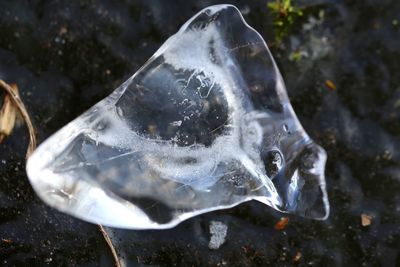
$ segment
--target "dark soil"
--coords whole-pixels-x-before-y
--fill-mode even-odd
[[[114,231],[117,248],[129,266],[271,266],[311,265],[320,266],[400,266],[400,2],[396,0],[336,1],[323,0],[292,1],[305,9],[305,15],[299,19],[280,45],[274,41],[273,22],[265,1],[228,1],[238,6],[248,23],[258,30],[268,43],[284,77],[293,106],[307,132],[328,151],[326,177],[331,207],[331,215],[327,221],[317,221],[289,215],[289,223],[283,231],[275,230],[274,225],[283,215],[262,204],[250,202],[229,210],[214,212],[193,218],[170,230],[154,231]],[[170,35],[176,32],[183,23],[202,8],[222,1],[164,1],[160,0],[124,1],[91,0],[71,1],[14,1],[2,0],[0,4],[0,78],[9,83],[18,83],[22,98],[33,119],[40,142],[111,92],[138,69]],[[28,181],[25,171],[25,154],[28,143],[28,131],[20,125],[0,147],[0,266],[112,266],[113,258],[97,226],[80,221],[48,207],[37,198]],[[223,221],[228,227],[227,241],[217,250],[208,249],[210,220]],[[306,51],[309,55],[298,60],[289,60],[290,56],[299,51]],[[361,226],[361,214],[372,216],[370,226]],[[312,16],[319,22],[308,30],[304,27]],[[329,88],[325,83],[329,79],[336,85],[336,89]]]

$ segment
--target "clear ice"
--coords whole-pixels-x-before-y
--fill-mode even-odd
[[[281,75],[262,37],[246,23],[236,7],[229,5],[218,5],[205,8],[184,24],[178,32],[167,40],[142,68],[111,94],[57,132],[40,145],[27,162],[27,172],[32,186],[44,202],[57,209],[87,221],[113,227],[133,229],[153,229],[170,228],[193,216],[214,210],[229,208],[249,200],[257,200],[278,210],[317,219],[325,219],[330,212],[325,185],[324,171],[326,158],[326,152],[311,140],[300,124],[290,104]]]

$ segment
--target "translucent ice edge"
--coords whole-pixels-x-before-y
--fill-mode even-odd
[[[246,201],[257,200],[279,210],[317,219],[325,219],[330,214],[324,175],[326,152],[308,137],[298,120],[289,102],[280,73],[262,37],[246,23],[236,7],[229,5],[217,5],[202,10],[182,26],[179,32],[169,38],[143,67],[109,96],[60,130],[40,145],[27,162],[28,177],[37,194],[49,205],[83,220],[112,227],[135,229],[159,229],[170,228],[191,217],[214,210],[230,208]]]

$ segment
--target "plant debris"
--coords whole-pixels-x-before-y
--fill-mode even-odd
[[[105,229],[102,225],[98,225],[99,227],[99,229],[103,236],[106,242],[110,249],[115,262],[115,266],[118,267],[122,267],[123,265],[120,260],[118,254],[114,245],[109,235]]]
[[[302,255],[300,251],[298,251],[293,259],[294,262],[297,262],[301,259]]]
[[[283,217],[274,225],[276,226],[274,226],[276,230],[284,230],[289,222],[289,217]]]
[[[6,94],[4,97],[2,106],[0,110],[0,143],[2,143],[11,133],[14,127],[18,120],[19,112],[12,100],[10,94]],[[15,84],[11,84],[10,86],[13,91],[17,96],[18,94],[18,88]]]
[[[371,225],[373,217],[371,215],[367,214],[361,214],[361,225],[365,227]]]
[[[303,16],[303,12],[302,9],[295,7],[291,2],[291,0],[277,0],[266,4],[271,13],[274,18],[275,34],[275,39],[279,44],[282,40],[289,32],[292,27],[297,21],[299,17]]]
[[[0,144],[11,132],[14,127],[17,116],[17,109],[22,117],[29,131],[30,141],[26,155],[27,159],[36,147],[36,142],[35,131],[29,115],[19,95],[17,85],[15,84],[10,85],[0,79],[0,88],[6,91],[7,94],[4,99],[0,114],[0,127],[1,133]]]
[[[336,90],[337,88],[333,81],[332,81],[328,79],[328,80],[325,81],[325,85],[330,89],[332,90]]]
[[[3,243],[10,244],[12,243],[12,240],[10,239],[3,238],[1,239]]]

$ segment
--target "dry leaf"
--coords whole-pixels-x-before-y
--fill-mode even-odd
[[[275,229],[278,230],[284,230],[287,225],[289,221],[289,217],[282,217],[275,225]]]
[[[371,215],[365,214],[361,214],[361,225],[365,227],[371,225],[373,217]]]

